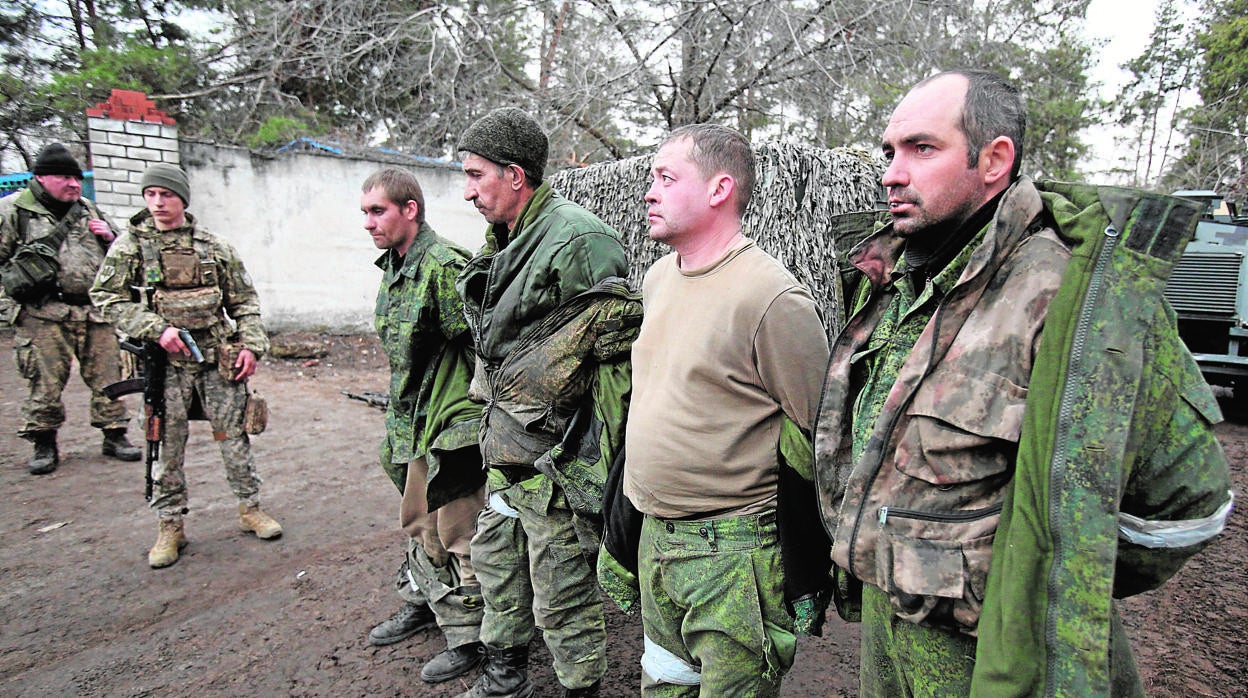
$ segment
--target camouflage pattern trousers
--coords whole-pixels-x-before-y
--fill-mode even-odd
[[[151,505],[164,519],[186,514],[188,497],[183,467],[189,430],[188,412],[197,402],[210,423],[221,453],[230,487],[238,499],[249,506],[259,504],[258,497],[260,478],[256,475],[248,436],[243,431],[243,417],[248,395],[246,383],[228,381],[219,374],[215,363],[187,364],[171,362],[167,369],[165,389],[166,409],[165,430],[160,459],[153,468],[154,485]]]
[[[47,321],[22,313],[15,325],[15,359],[20,374],[28,381],[30,391],[21,408],[23,424],[17,435],[25,437],[34,432],[58,430],[65,420],[65,410],[61,397],[70,373],[73,360],[77,357],[81,378],[91,390],[90,424],[101,429],[126,428],[128,413],[123,402],[107,398],[101,391],[107,384],[120,380],[120,361],[118,341],[110,325],[83,320]]]
[[[976,638],[955,631],[918,625],[897,616],[886,593],[873,585],[863,584],[862,600],[860,698],[963,698],[970,694],[977,647]],[[1112,608],[1110,649],[1111,693],[1116,698],[1144,698],[1145,695],[1132,652],[1115,604]]]
[[[472,562],[470,544],[484,499],[484,487],[470,495],[456,499],[431,512],[428,508],[426,493],[428,465],[423,457],[408,464],[400,509],[400,525],[408,535],[404,561],[396,578],[396,590],[404,601],[430,607],[450,649],[478,641],[484,608],[484,602]]]
[[[584,555],[573,522],[573,514],[561,489],[525,486],[545,475],[491,493],[491,502],[481,512],[471,546],[474,565],[487,603],[481,630],[481,642],[492,648],[527,647],[536,626],[542,630],[560,684],[571,689],[589,687],[606,673],[606,637],[602,603],[597,586],[596,572]]]
[[[774,512],[721,519],[698,521],[658,519],[648,515],[643,520],[639,546],[638,567],[646,648],[643,655],[642,695],[647,697],[730,696],[779,696],[782,679],[792,666],[796,651],[794,624],[784,605],[783,591],[784,580]]]

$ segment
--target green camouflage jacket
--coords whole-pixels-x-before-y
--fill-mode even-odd
[[[1227,464],[1211,427],[1221,418],[1208,387],[1177,335],[1173,313],[1162,297],[1166,277],[1194,227],[1194,210],[1175,200],[1120,190],[1035,185],[1024,177],[1004,195],[994,219],[954,287],[942,300],[898,372],[858,457],[851,458],[855,357],[866,345],[894,290],[888,280],[900,243],[886,227],[850,253],[871,291],[835,341],[815,436],[816,471],[825,525],[830,533],[842,593],[857,579],[885,590],[901,618],[979,635],[975,687],[976,695],[1108,695],[1110,599],[1156,587],[1219,531],[1229,509]],[[841,614],[853,617],[853,597],[840,598]],[[1150,523],[1161,529],[1141,536]]]
[[[62,292],[86,297],[109,245],[89,231],[88,222],[93,219],[105,220],[117,235],[117,230],[99,210],[95,203],[85,198],[81,198],[65,215],[70,218],[69,233],[61,245],[58,259],[61,266],[58,283]],[[0,199],[0,264],[4,264],[13,254],[19,243],[48,236],[58,222],[29,187],[20,192]],[[66,304],[55,298],[51,298],[38,305],[25,305],[25,312],[31,316],[50,321],[79,320],[88,319],[93,322],[104,322],[103,316],[89,304]],[[24,237],[19,231],[19,209],[25,209],[29,214]],[[0,290],[0,304],[9,305],[15,303]]]
[[[376,299],[375,327],[390,363],[390,397],[385,418],[387,430],[380,449],[381,464],[401,492],[405,486],[407,465],[417,457],[426,457],[429,467],[428,497],[430,510],[478,489],[484,478],[477,441],[481,407],[467,398],[475,360],[461,300],[453,284],[471,254],[440,237],[426,223],[402,258],[390,249],[375,262],[384,273]]]
[[[223,315],[209,328],[191,331],[194,340],[209,361],[214,363],[215,357],[208,352],[220,343],[232,341],[234,337],[259,358],[269,349],[269,340],[261,321],[259,297],[241,259],[231,245],[203,229],[188,212],[184,226],[168,231],[161,231],[156,228],[149,212],[145,209],[131,217],[129,229],[114,241],[96,277],[90,293],[92,302],[118,330],[134,338],[156,341],[170,324],[147,305],[133,286],[162,286],[160,260],[144,260],[143,239],[154,249],[194,249],[206,265],[210,265],[222,294]],[[172,354],[169,360],[184,363],[189,360]]]
[[[500,225],[490,226],[482,252],[470,262],[455,284],[463,299],[478,358],[470,396],[484,404],[480,444],[486,466],[504,469],[515,481],[542,472],[563,488],[574,510],[597,513],[608,466],[623,441],[629,386],[629,352],[642,318],[640,296],[624,281],[628,268],[625,252],[616,232],[589,212],[559,196],[544,183],[529,201],[512,232]]]

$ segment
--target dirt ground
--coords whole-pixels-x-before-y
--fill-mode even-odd
[[[52,476],[28,476],[29,444],[14,437],[24,387],[13,366],[11,333],[0,333],[0,617],[0,696],[449,696],[466,689],[472,679],[430,687],[418,680],[419,667],[444,646],[433,631],[385,648],[370,647],[364,638],[370,627],[399,607],[389,585],[401,556],[402,538],[396,527],[398,495],[375,463],[375,446],[383,430],[380,411],[339,394],[341,390],[385,392],[387,381],[384,360],[371,337],[307,336],[294,338],[326,352],[318,359],[265,359],[252,386],[270,401],[269,431],[253,439],[265,508],[283,523],[285,536],[269,543],[237,531],[235,506],[206,423],[193,424],[186,465],[192,510],[185,521],[191,543],[175,566],[152,571],[144,557],[156,534],[155,517],[143,501],[143,465],[100,458],[100,433],[86,425],[86,389],[75,375],[67,391],[68,424],[60,433],[61,466]],[[1248,523],[1241,503],[1220,543],[1199,556],[1163,589],[1126,602],[1124,613],[1151,696],[1248,696]],[[852,696],[856,687],[857,630],[831,617],[824,638],[802,640],[795,667],[784,683],[785,696]],[[639,618],[624,616],[608,604],[610,667],[603,696],[636,696],[641,632]],[[1234,468],[1237,493],[1247,490],[1248,428],[1241,418],[1218,429]],[[539,639],[533,643],[531,673],[544,697],[559,695],[547,654]],[[137,395],[126,398],[133,414],[142,409]]]

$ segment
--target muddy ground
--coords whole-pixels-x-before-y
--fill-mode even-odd
[[[426,632],[397,645],[375,649],[364,640],[369,628],[398,607],[389,585],[403,548],[396,526],[398,495],[375,463],[375,446],[382,432],[381,412],[344,396],[339,391],[385,391],[387,370],[372,337],[288,336],[286,343],[311,344],[325,354],[319,358],[265,359],[252,386],[269,400],[272,415],[268,431],[252,441],[263,484],[264,507],[284,524],[285,536],[269,543],[238,532],[236,512],[207,423],[193,423],[187,465],[192,510],[185,521],[191,543],[176,566],[151,570],[144,557],[156,534],[155,515],[144,506],[142,464],[101,459],[99,432],[87,426],[86,390],[76,375],[67,390],[68,424],[60,433],[61,467],[52,476],[28,476],[29,445],[13,436],[25,387],[12,364],[12,334],[0,333],[0,623],[0,696],[445,696],[464,691],[470,680],[429,687],[418,679],[420,664],[444,647],[436,633]],[[1200,555],[1163,589],[1128,601],[1124,613],[1150,694],[1165,697],[1248,695],[1248,522],[1241,504],[1220,544]],[[857,631],[832,617],[822,639],[804,639],[783,691],[788,696],[852,696],[856,685]],[[622,615],[608,604],[610,668],[603,696],[636,695],[641,632],[639,619]],[[1242,416],[1218,429],[1234,467],[1237,492],[1248,490],[1248,429]],[[533,642],[532,674],[543,696],[559,695],[541,640]],[[126,398],[133,414],[142,409],[137,395]]]

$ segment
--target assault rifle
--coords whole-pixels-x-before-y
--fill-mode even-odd
[[[105,386],[102,392],[111,399],[142,391],[144,401],[146,452],[145,500],[150,501],[153,493],[153,467],[160,457],[160,449],[164,434],[166,409],[165,396],[165,383],[168,360],[167,353],[158,342],[149,340],[137,344],[130,340],[123,340],[119,345],[125,350],[138,356],[140,377],[124,380]]]
[[[389,403],[389,395],[384,393],[372,392],[368,391],[361,393],[356,393],[344,390],[341,393],[349,398],[365,402],[371,406],[386,409]]]

